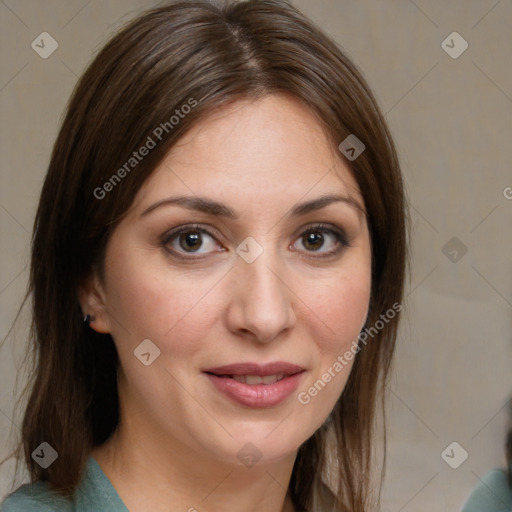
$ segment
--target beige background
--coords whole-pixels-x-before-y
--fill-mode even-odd
[[[490,468],[504,464],[503,448],[507,405],[512,393],[512,193],[512,70],[512,0],[358,0],[299,0],[295,3],[331,34],[363,71],[382,106],[398,145],[412,206],[413,236],[412,272],[407,294],[407,322],[402,327],[389,398],[389,450],[388,469],[382,509],[386,512],[458,511],[473,484]],[[0,268],[0,339],[6,336],[24,292],[27,279],[29,239],[37,198],[65,104],[83,67],[117,26],[156,2],[136,0],[5,0],[0,3],[1,63],[0,95],[1,115],[1,151],[0,230],[2,249]],[[24,351],[25,328],[22,324],[0,351],[0,456],[8,452],[9,433],[16,434],[19,417],[13,415],[15,375]],[[31,47],[31,42],[44,30],[58,41],[58,50],[44,61]],[[455,470],[446,464],[440,453],[455,440],[469,453],[468,459]],[[470,44],[461,56],[453,60],[440,45],[455,30]],[[0,467],[0,497],[8,491],[12,472],[12,464]],[[459,245],[443,246],[455,236]],[[445,254],[460,259],[453,263]],[[461,258],[463,245],[468,252]]]

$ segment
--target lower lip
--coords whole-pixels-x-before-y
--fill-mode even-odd
[[[273,384],[259,384],[251,385],[239,382],[230,377],[223,377],[210,374],[206,374],[210,380],[218,390],[238,404],[253,408],[269,408],[278,405],[288,398],[297,388],[300,380],[304,371],[281,379]]]

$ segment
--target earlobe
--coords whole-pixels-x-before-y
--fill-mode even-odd
[[[102,283],[95,272],[85,279],[79,287],[78,294],[78,298],[83,314],[83,321],[93,330],[100,333],[110,333],[110,324],[106,306],[106,297]]]

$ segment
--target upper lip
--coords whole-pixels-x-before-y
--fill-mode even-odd
[[[291,363],[278,361],[263,364],[259,364],[251,362],[241,363],[237,363],[203,370],[207,373],[218,375],[243,375],[260,376],[262,377],[271,375],[282,374],[286,376],[292,375],[304,371],[303,367]]]

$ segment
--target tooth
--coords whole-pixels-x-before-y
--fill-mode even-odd
[[[258,376],[254,376],[248,375],[244,378],[246,379],[246,383],[250,385],[259,384],[261,384],[263,381],[262,377]]]
[[[251,375],[232,375],[231,377],[238,382],[250,385],[266,384],[267,385],[276,383],[284,378],[284,373],[278,373],[280,374],[269,375],[264,377]]]

